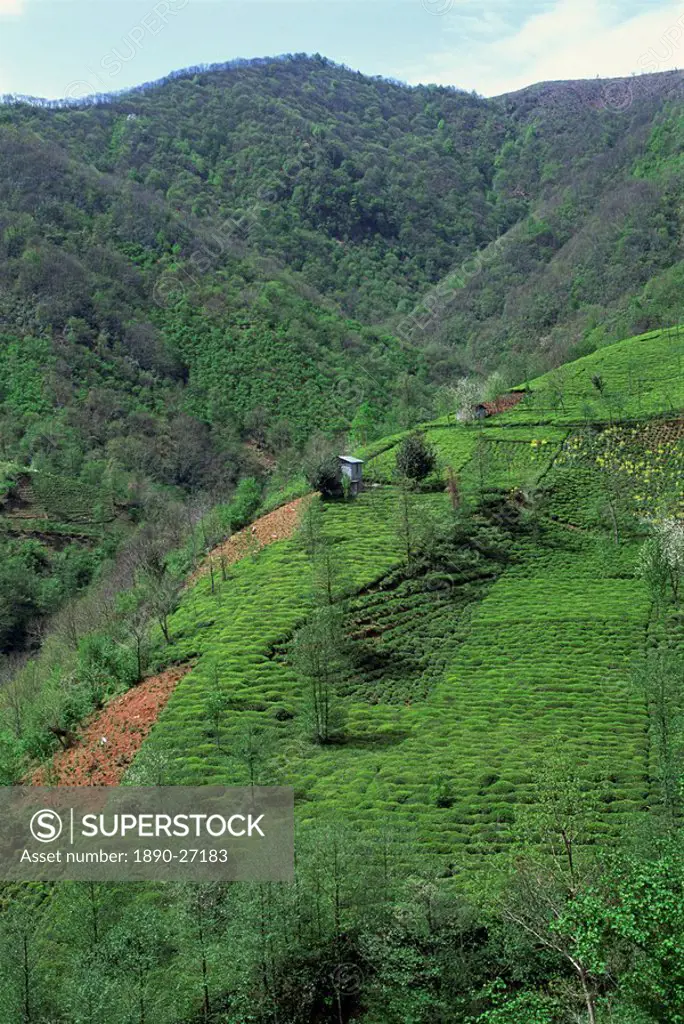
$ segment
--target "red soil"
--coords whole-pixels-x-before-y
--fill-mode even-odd
[[[190,580],[192,583],[198,578],[209,573],[211,560],[215,571],[220,571],[222,558],[224,564],[230,564],[238,561],[250,553],[250,550],[258,549],[280,540],[289,539],[293,534],[297,526],[300,507],[307,498],[299,498],[258,519],[251,525],[231,536],[227,541],[215,548]]]
[[[113,700],[99,713],[87,720],[80,735],[78,745],[55,754],[49,766],[38,769],[30,779],[32,785],[106,786],[118,784],[168,701],[175,687],[192,666],[187,664],[173,667],[156,676],[149,678]]]
[[[524,392],[512,392],[498,397],[493,401],[483,403],[488,416],[499,414],[504,412],[520,403],[524,397]]]

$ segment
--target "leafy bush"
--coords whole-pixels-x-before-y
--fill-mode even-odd
[[[402,476],[415,481],[422,481],[434,469],[436,461],[436,454],[434,449],[422,432],[416,431],[407,437],[400,446],[396,458],[396,466],[398,471]]]
[[[0,786],[13,785],[20,776],[24,758],[24,752],[22,742],[8,729],[3,729],[0,733]]]
[[[306,468],[306,477],[308,482],[313,489],[320,492],[323,497],[328,498],[341,496],[343,492],[341,469],[337,457],[331,454],[325,454],[309,464]]]
[[[138,681],[136,658],[133,650],[118,643],[106,635],[95,633],[84,637],[79,644],[76,673],[80,683],[88,689],[93,707],[99,706],[107,695],[117,689],[127,689]]]
[[[228,505],[222,507],[223,517],[230,531],[239,530],[250,523],[259,509],[261,498],[261,489],[255,478],[249,477],[240,481],[231,500]]]

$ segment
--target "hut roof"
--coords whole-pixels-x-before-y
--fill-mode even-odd
[[[492,401],[482,403],[480,407],[484,408],[488,415],[495,415],[498,413],[502,413],[515,406],[524,398],[524,392],[520,391],[506,394],[499,396]]]

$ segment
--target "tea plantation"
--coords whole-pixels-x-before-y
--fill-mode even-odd
[[[324,503],[321,536],[334,566],[333,601],[340,614],[336,693],[343,706],[344,727],[329,743],[314,743],[308,729],[306,683],[296,666],[294,636],[314,615],[318,583],[303,529],[298,537],[252,553],[213,586],[206,576],[187,592],[171,623],[173,659],[199,655],[196,666],[182,681],[137,759],[131,779],[161,770],[168,783],[277,783],[294,785],[300,822],[338,820],[409,836],[443,861],[449,875],[506,852],[520,811],[536,802],[536,774],[554,751],[562,750],[583,768],[594,842],[612,841],[657,799],[648,709],[632,679],[648,648],[652,603],[648,587],[635,571],[649,509],[682,506],[682,426],[675,416],[663,418],[664,405],[682,394],[646,386],[628,397],[656,419],[611,426],[608,407],[591,376],[624,388],[638,356],[643,380],[650,368],[666,379],[679,358],[671,337],[663,332],[614,345],[565,368],[564,408],[544,409],[544,424],[533,422],[550,385],[545,377],[531,385],[532,400],[478,424],[439,423],[423,428],[438,461],[423,486],[406,492],[395,469],[400,434],[365,449],[367,490],[355,500]],[[444,550],[436,539],[458,519],[460,535]],[[583,402],[595,401],[590,423],[583,419]],[[443,490],[447,477],[456,481],[456,498]]]
[[[684,406],[684,333],[677,327],[625,340],[598,350],[590,355],[552,371],[529,384],[529,393],[521,403],[497,418],[500,423],[539,423],[616,422],[622,419],[634,420],[659,415],[673,415]]]

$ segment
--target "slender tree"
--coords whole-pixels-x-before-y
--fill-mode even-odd
[[[682,782],[684,775],[684,660],[678,652],[662,649],[650,652],[645,662],[635,674],[635,682],[648,708],[656,753],[662,803],[669,823],[674,824],[681,814]]]
[[[562,752],[551,753],[537,769],[532,803],[518,814],[516,825],[516,868],[498,902],[505,921],[531,938],[534,943],[555,954],[571,966],[577,980],[579,1002],[584,1006],[589,1024],[596,1024],[597,1002],[600,983],[585,955],[577,923],[564,929],[560,927],[567,905],[587,891],[595,875],[595,869],[582,850],[589,836],[592,806],[588,796],[589,788],[578,772],[574,758]]]
[[[340,668],[340,648],[343,638],[341,617],[334,607],[316,608],[309,620],[296,634],[291,649],[291,660],[296,672],[306,685],[308,711],[311,721],[313,735],[317,743],[325,744],[341,734],[344,720],[344,711],[337,687]]]

